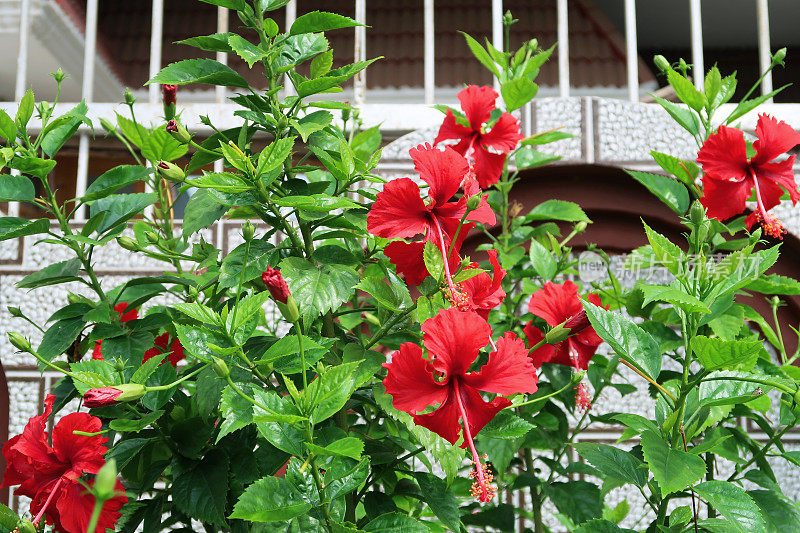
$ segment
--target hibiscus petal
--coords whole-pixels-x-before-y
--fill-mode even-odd
[[[495,108],[495,102],[499,95],[491,86],[482,86],[470,85],[462,90],[457,95],[463,110],[472,128],[476,131],[480,131],[483,124],[489,120],[491,113]]]
[[[478,391],[466,384],[462,384],[459,388],[460,397],[468,419],[468,425],[473,439],[487,423],[492,420],[499,411],[511,405],[511,402],[506,398],[501,396],[495,397],[491,402],[486,402],[481,396]],[[468,447],[465,441],[460,447],[464,448]]]
[[[53,447],[57,456],[63,463],[71,465],[73,471],[80,472],[97,473],[105,462],[103,455],[107,449],[104,445],[107,439],[101,435],[87,436],[73,434],[76,430],[88,433],[96,433],[102,429],[102,424],[99,418],[92,416],[87,413],[70,413],[59,420],[53,429]]]
[[[491,328],[485,321],[473,312],[462,312],[452,308],[443,310],[437,315],[425,321],[422,326],[424,344],[428,351],[434,358],[431,364],[439,371],[444,373],[452,379],[458,375],[463,375],[477,357],[480,350],[488,343],[488,339],[491,334]]]
[[[497,341],[497,350],[491,353],[487,362],[479,371],[467,374],[463,379],[465,383],[481,391],[506,395],[523,392],[532,393],[537,390],[537,377],[535,369],[528,356],[528,351],[523,341],[512,332],[508,332]]]
[[[428,227],[427,215],[429,211],[420,197],[418,185],[408,178],[399,178],[386,183],[382,192],[378,193],[377,198],[368,215],[367,224],[368,231],[375,235],[386,238],[405,238],[425,233]]]
[[[64,487],[56,503],[60,525],[58,529],[68,533],[83,533],[87,530],[94,507],[95,499],[83,486],[76,482],[71,482]],[[114,530],[115,525],[121,516],[120,509],[129,500],[124,494],[124,487],[118,479],[114,489],[121,494],[108,500],[104,503],[97,525],[96,531]]]
[[[418,425],[425,427],[437,434],[452,444],[457,442],[462,429],[459,422],[460,416],[460,410],[457,403],[454,399],[454,395],[449,395],[445,401],[435,411],[425,414],[413,416],[414,422]]]
[[[753,147],[757,154],[752,158],[751,165],[755,167],[771,161],[780,155],[785,153],[800,143],[800,134],[784,121],[778,121],[774,117],[764,114],[759,114],[755,132],[758,139],[753,143]]]
[[[468,171],[468,164],[465,158],[450,147],[441,150],[426,143],[411,149],[409,153],[422,180],[429,184],[428,197],[433,200],[433,206],[442,206],[452,198],[459,189],[464,178]]]
[[[423,356],[422,349],[415,344],[408,342],[400,346],[400,349],[393,354],[391,362],[381,365],[388,370],[388,375],[383,381],[387,393],[392,396],[394,408],[413,415],[431,405],[442,403],[446,400],[448,393],[447,382],[435,382],[429,362]]]
[[[761,186],[766,180],[770,180],[780,185],[788,192],[793,203],[796,204],[800,197],[794,175],[793,168],[796,156],[792,155],[783,161],[763,164],[755,169],[757,178]]]
[[[481,135],[478,141],[481,145],[491,147],[501,152],[508,153],[515,149],[518,142],[523,136],[520,131],[520,127],[519,120],[509,113],[503,113],[488,133]]]
[[[505,271],[502,268],[497,259],[497,251],[492,249],[487,251],[490,261],[494,268],[492,278],[488,273],[483,272],[461,283],[462,288],[465,293],[470,299],[471,305],[474,310],[485,319],[484,313],[488,316],[488,311],[501,303],[506,294],[501,287],[501,283],[505,275]]]
[[[583,310],[578,293],[578,285],[568,280],[563,283],[548,282],[531,296],[528,306],[530,312],[546,321],[549,326],[556,326]]]
[[[498,182],[504,166],[506,155],[488,152],[483,146],[479,146],[471,153],[474,160],[474,169],[477,181],[481,188],[485,189]]]
[[[566,344],[563,342],[556,345],[550,345],[546,344],[530,353],[530,359],[535,368],[540,368],[544,363],[557,362],[556,360],[566,360],[567,353]],[[530,323],[522,329],[528,340],[528,346],[532,347],[544,339],[544,333]]]
[[[407,243],[403,241],[395,241],[388,244],[384,250],[384,254],[389,258],[390,262],[396,266],[397,273],[404,276],[407,284],[411,286],[419,286],[428,274],[423,258],[424,242]]]
[[[746,145],[743,133],[741,130],[724,126],[720,126],[717,133],[711,135],[704,143],[697,155],[697,162],[702,165],[705,176],[720,180],[732,180],[740,182],[746,178],[749,167],[746,152]]]
[[[568,339],[567,343],[571,351],[567,360],[558,362],[561,364],[575,368],[577,363],[577,368],[583,370],[588,370],[588,366],[591,359],[596,352],[600,343],[591,343],[582,342],[577,335]]]
[[[456,120],[455,116],[452,111],[448,109],[444,120],[434,141],[434,145],[438,145],[441,141],[452,139],[460,139],[456,145],[451,145],[456,152],[463,155],[468,147],[475,133],[471,129],[461,125]]]
[[[706,208],[709,217],[722,221],[739,214],[745,210],[747,200],[751,194],[753,183],[751,179],[740,181],[726,181],[703,177],[703,196],[699,200]]]

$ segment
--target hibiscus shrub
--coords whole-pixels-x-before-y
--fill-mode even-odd
[[[793,128],[761,115],[753,144],[732,123],[772,95],[742,101],[721,123],[714,116],[731,98],[737,81],[712,68],[700,93],[686,77],[687,66],[656,60],[685,106],[657,100],[698,143],[698,162],[652,153],[669,176],[629,172],[673,209],[686,227],[685,242],[673,243],[644,224],[649,245],[636,249],[628,261],[662,266],[670,275],[668,284],[622,287],[605,253],[609,280],[581,287],[574,280],[579,264],[570,242],[592,222],[577,204],[550,200],[523,214],[512,193],[521,171],[553,161],[537,147],[570,137],[557,130],[524,137],[514,113],[536,95],[535,75],[551,53],[530,40],[514,53],[466,37],[470,50],[500,80],[500,94],[490,87],[468,86],[458,94],[460,109],[438,106],[445,116],[435,140],[410,150],[416,173],[387,182],[376,173],[382,142],[377,128],[363,129],[355,107],[325,98],[374,60],[335,68],[325,32],[357,25],[345,16],[317,11],[300,16],[283,34],[268,14],[282,2],[206,0],[235,10],[247,32],[189,38],[183,44],[237,55],[264,74],[266,89],[256,89],[231,68],[206,58],[171,63],[149,82],[163,84],[164,123],[153,126],[136,122],[134,97],[125,95],[130,114],[100,125],[130,151],[133,162],[98,176],[82,197],[59,203],[47,177],[59,150],[87,118],[84,103],[57,119],[51,106],[26,95],[13,119],[0,110],[1,163],[19,172],[1,176],[0,200],[30,202],[49,216],[41,219],[0,218],[0,240],[42,234],[41,244],[67,247],[75,257],[43,268],[18,282],[21,290],[71,283],[68,301],[46,321],[39,345],[12,331],[9,341],[45,369],[64,374],[45,400],[44,411],[4,445],[4,485],[22,497],[21,517],[2,507],[0,526],[6,531],[269,531],[402,531],[529,530],[622,531],[622,520],[646,531],[788,531],[800,529],[800,512],[782,493],[768,458],[800,461],[781,441],[800,416],[797,373],[776,317],[762,317],[738,297],[743,294],[784,295],[800,293],[797,280],[764,273],[778,260],[781,225],[770,212],[784,194],[798,200],[789,151],[800,140]],[[243,125],[215,132],[198,144],[178,112],[177,87],[193,83],[231,86]],[[129,279],[118,287],[94,274],[94,253],[111,242],[164,266],[164,275]],[[646,386],[656,405],[650,416],[592,408],[607,390],[624,397]],[[242,219],[241,243],[223,257],[203,229],[222,219]],[[576,442],[593,423],[625,427],[618,445]],[[645,510],[610,504],[610,492],[623,486],[640,493]],[[767,442],[756,441],[739,425],[749,418],[767,434]],[[174,224],[173,204],[192,190],[181,226]],[[26,129],[35,109],[42,120],[40,133],[30,137]],[[122,193],[121,188],[143,182],[148,193]],[[79,227],[68,221],[88,209],[88,220]],[[752,194],[757,211],[742,215]],[[13,315],[28,320],[25,309],[12,308]],[[278,98],[285,83],[293,95]],[[206,170],[220,160],[223,172]]]

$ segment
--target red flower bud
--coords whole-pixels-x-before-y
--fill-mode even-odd
[[[587,328],[591,325],[589,320],[585,311],[581,311],[581,312],[571,317],[564,323],[564,327],[568,329],[570,335],[574,335]]]
[[[274,300],[282,304],[286,304],[291,294],[288,285],[278,269],[267,266],[267,270],[262,273],[262,279]]]
[[[178,132],[178,122],[173,119],[169,120],[166,126],[166,131],[169,132]]]
[[[145,394],[146,388],[140,384],[123,384],[121,385],[98,388],[88,390],[84,395],[84,404],[88,409],[114,405],[118,403],[137,400]]]
[[[176,104],[176,98],[178,86],[176,85],[162,84],[163,103],[165,106],[172,105]]]

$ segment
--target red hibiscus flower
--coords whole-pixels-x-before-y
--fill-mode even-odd
[[[544,319],[549,326],[556,326],[574,317],[583,318],[574,322],[578,332],[556,345],[544,345],[530,354],[534,365],[538,367],[547,362],[569,366],[577,370],[587,370],[590,359],[595,353],[602,340],[587,323],[576,284],[570,281],[558,284],[549,282],[533,294],[528,307],[530,312]],[[530,323],[523,329],[532,347],[544,338],[544,333]],[[592,303],[602,307],[598,293],[591,293],[585,299]],[[575,322],[583,322],[580,326]]]
[[[184,350],[178,338],[176,338],[170,342],[170,337],[169,333],[164,333],[155,338],[154,343],[155,346],[144,352],[143,363],[153,357],[157,356],[163,359],[165,353],[169,353],[168,360],[173,367],[176,367],[178,363],[185,358]]]
[[[447,139],[457,139],[458,143],[454,145],[455,151],[469,159],[480,188],[486,188],[498,181],[506,159],[506,154],[514,150],[519,140],[523,137],[520,132],[519,121],[509,113],[503,113],[488,132],[484,130],[495,105],[498,94],[492,87],[470,85],[457,95],[469,124],[469,128],[458,123],[452,111],[448,110],[435,141],[435,145]],[[490,152],[487,147],[495,150]]]
[[[800,198],[792,169],[795,159],[794,154],[779,162],[772,161],[800,143],[800,134],[783,121],[779,122],[766,114],[760,114],[755,131],[758,138],[753,144],[755,155],[748,160],[744,135],[741,130],[720,125],[717,132],[708,138],[698,153],[697,162],[701,164],[704,171],[702,204],[707,208],[709,217],[723,220],[741,213],[745,210],[747,200],[754,189],[757,203],[757,210],[746,218],[748,230],[757,222],[761,223],[765,234],[778,238],[785,232],[778,219],[768,212],[779,203],[785,189],[794,205]]]
[[[504,395],[523,392],[530,393],[537,391],[537,377],[523,342],[510,332],[497,341],[497,350],[490,354],[487,363],[477,373],[467,371],[491,336],[491,327],[475,313],[447,309],[422,324],[423,340],[432,360],[425,360],[421,346],[409,342],[404,344],[393,354],[391,362],[383,365],[389,372],[383,382],[387,392],[392,395],[394,407],[412,415],[416,424],[424,426],[454,444],[463,435],[462,447],[469,447],[475,465],[473,494],[484,502],[491,500],[495,491],[490,485],[491,477],[482,464],[472,439],[498,412],[512,404],[506,397],[498,396],[489,402],[482,398],[480,391]],[[432,404],[440,404],[432,413],[418,414]]]
[[[30,510],[34,523],[39,523],[42,517],[59,532],[72,533],[85,533],[94,507],[94,497],[77,481],[85,474],[96,474],[104,464],[105,443],[107,439],[99,435],[90,436],[76,435],[74,431],[93,433],[101,431],[101,420],[86,413],[72,413],[65,416],[54,426],[52,436],[52,447],[48,443],[48,435],[45,429],[47,419],[51,414],[55,396],[49,394],[45,401],[45,412],[30,419],[22,434],[11,438],[5,445],[2,452],[7,464],[2,487],[19,486],[14,493],[32,498]],[[122,484],[117,480],[117,490],[121,494],[107,501],[103,507],[97,530],[113,529],[120,516],[119,510],[127,501]]]
[[[138,319],[138,309],[133,308],[127,312],[128,302],[122,302],[114,305],[114,310],[118,312],[120,320],[123,323]],[[92,359],[99,360],[103,360],[104,358],[102,354],[102,339],[100,339],[95,341],[95,345],[92,352]]]
[[[502,268],[497,259],[497,250],[491,249],[487,251],[493,270],[492,277],[485,271],[458,284],[460,292],[457,296],[461,298],[457,301],[451,300],[455,307],[461,310],[473,310],[485,320],[488,319],[489,311],[501,303],[506,294],[501,287],[501,283],[507,273]],[[473,262],[472,268],[478,268],[477,264]]]
[[[468,166],[465,160],[449,147],[442,151],[425,143],[409,151],[422,180],[429,184],[427,203],[421,198],[419,186],[409,178],[400,178],[388,182],[378,196],[368,215],[367,227],[370,232],[384,238],[410,238],[423,235],[423,242],[391,244],[387,247],[387,255],[403,274],[410,285],[418,285],[427,274],[422,257],[424,242],[433,242],[447,258],[448,278],[451,265],[459,263],[449,253],[449,248],[462,217],[467,211],[467,199],[480,191],[473,180],[467,180],[463,197],[455,201],[451,201],[467,177]],[[496,219],[484,196],[477,208],[466,214],[466,220],[493,225]],[[457,244],[464,238],[472,227],[465,224],[458,233]],[[454,245],[452,255],[456,255],[458,247]]]

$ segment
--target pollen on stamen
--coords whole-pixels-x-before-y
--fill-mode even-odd
[[[591,409],[591,401],[586,387],[582,381],[576,388],[575,404],[578,409],[582,411],[587,411]]]
[[[473,461],[475,468],[470,474],[470,477],[475,480],[472,484],[471,489],[471,494],[474,498],[483,503],[488,503],[496,496],[497,488],[491,484],[493,480],[493,475],[489,467],[481,463],[480,458],[477,462]]]
[[[782,239],[783,234],[788,231],[783,227],[778,218],[768,213],[762,214],[757,212],[756,216],[764,232],[764,234],[777,239]]]
[[[453,307],[461,311],[465,311],[469,310],[469,298],[463,291],[463,290],[459,284],[456,284],[452,287],[444,287],[443,291],[447,299]]]

